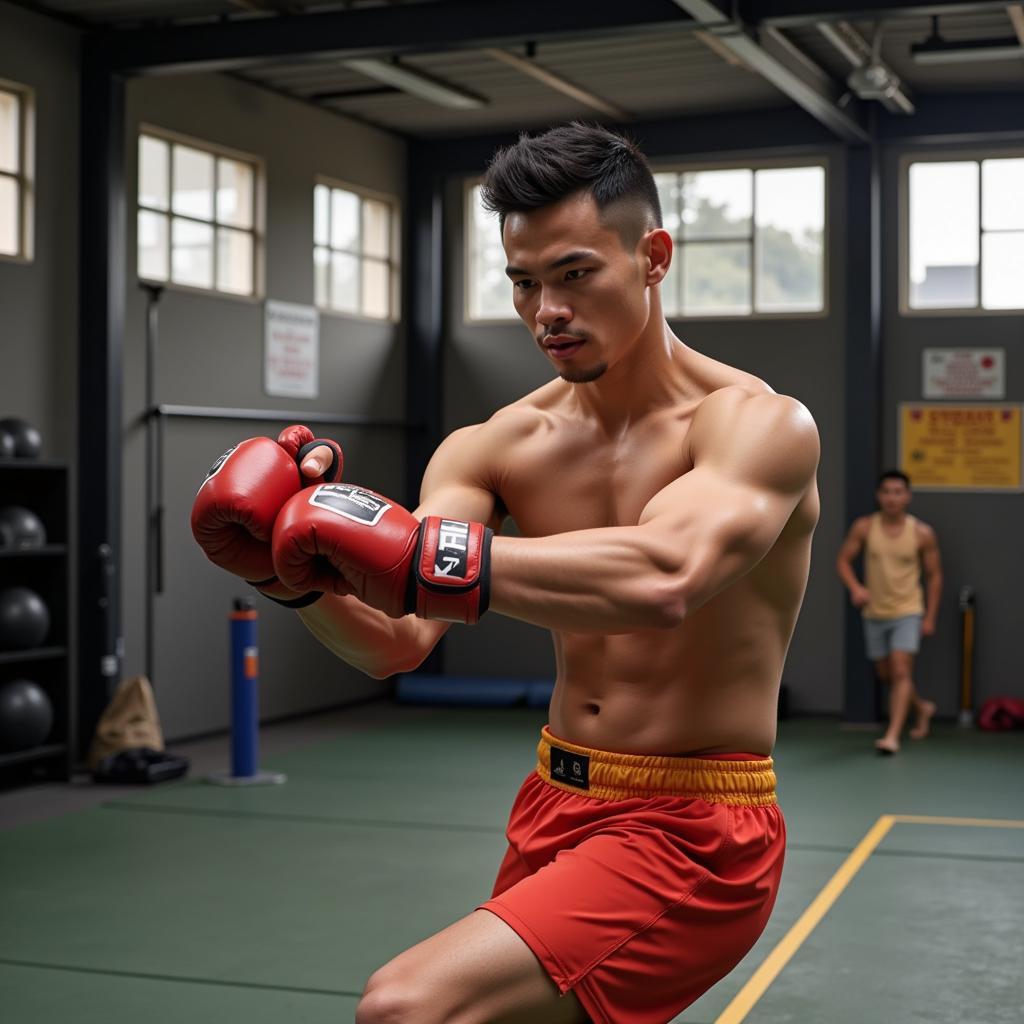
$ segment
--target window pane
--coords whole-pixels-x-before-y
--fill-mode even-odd
[[[467,251],[469,255],[469,267],[466,285],[468,292],[467,308],[470,319],[517,319],[512,300],[512,286],[504,271],[507,262],[498,228],[498,216],[482,207],[480,186],[474,186],[471,193],[470,207],[472,211],[468,228]]]
[[[172,280],[177,283],[206,288],[213,288],[213,226],[178,219],[174,219],[172,227]]]
[[[750,313],[750,244],[746,242],[725,242],[717,243],[682,245],[683,268],[683,314],[687,316],[706,315],[734,315]]]
[[[363,226],[363,251],[365,255],[387,259],[390,254],[390,211],[387,204],[376,200],[364,199],[362,204]]]
[[[138,201],[140,205],[164,210],[168,210],[169,158],[169,145],[162,140],[142,135],[139,140]]]
[[[387,263],[369,259],[365,259],[362,266],[362,313],[368,316],[386,319],[390,314],[390,268]]]
[[[166,215],[140,209],[137,220],[137,269],[140,278],[161,281],[168,280],[168,219]]]
[[[222,291],[238,294],[249,295],[253,293],[253,237],[249,232],[220,228],[218,232],[217,277],[217,288]]]
[[[983,235],[982,282],[982,304],[984,308],[993,309],[1024,308],[1024,232],[1003,232]]]
[[[238,161],[221,158],[218,162],[217,207],[217,222],[241,228],[253,228],[253,198],[254,179],[253,168],[248,164]]]
[[[982,161],[982,223],[986,230],[1024,229],[1024,159],[993,159]]]
[[[314,251],[314,269],[315,303],[319,306],[329,306],[329,289],[330,255],[329,250],[317,247]]]
[[[822,167],[763,169],[755,174],[757,240],[756,251],[756,309],[760,312],[812,312],[823,310],[825,195],[825,173]]]
[[[331,262],[330,307],[339,311],[355,313],[359,312],[359,278],[357,257],[346,254],[332,253]]]
[[[214,159],[212,155],[185,146],[175,145],[173,149],[173,179],[174,185],[173,212],[213,221]]]
[[[663,173],[654,175],[662,210],[663,224],[664,228],[672,233],[673,237],[677,237],[680,223],[679,210],[679,197],[680,193],[679,176],[674,173]]]
[[[474,252],[470,268],[470,278],[467,283],[470,293],[469,311],[472,319],[516,319],[517,315],[512,300],[512,285],[505,273],[506,259],[503,247],[499,244],[486,244],[486,239],[481,241],[481,247]],[[498,239],[492,228],[487,237]]]
[[[20,98],[15,94],[0,90],[0,170],[16,173],[20,170],[20,126],[19,122]]]
[[[356,194],[338,189],[331,189],[331,246],[335,248],[353,250],[358,248],[359,224],[359,198]]]
[[[314,189],[314,240],[316,245],[325,246],[329,244],[329,212],[330,190],[326,185],[316,185]]]
[[[977,162],[923,162],[911,164],[909,175],[909,233],[910,307],[917,308],[969,307],[977,305],[977,268],[979,252],[978,196],[979,170]]]
[[[19,199],[19,190],[17,180],[7,177],[0,177],[0,254],[16,256],[20,254],[19,238],[20,234]]]
[[[687,239],[706,238],[748,238],[751,233],[752,195],[752,172],[747,169],[693,172],[683,174],[681,178],[683,237]]]

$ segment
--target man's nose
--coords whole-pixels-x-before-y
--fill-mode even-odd
[[[554,291],[546,290],[542,294],[536,316],[537,322],[549,330],[560,322],[567,324],[572,320],[573,313],[571,308]]]

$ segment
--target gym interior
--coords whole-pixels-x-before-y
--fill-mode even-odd
[[[775,764],[789,836],[783,883],[768,928],[737,968],[673,1020],[702,1024],[893,1021],[1019,1023],[1024,1005],[1024,732],[1024,673],[1017,588],[1023,563],[1021,414],[1024,401],[1024,4],[744,0],[519,0],[0,0],[0,763],[0,997],[9,1021],[351,1021],[365,980],[379,965],[483,903],[504,850],[507,811],[535,756],[556,669],[548,631],[497,613],[453,629],[415,672],[372,679],[316,642],[296,616],[209,563],[189,530],[190,509],[210,465],[234,444],[299,422],[343,445],[347,478],[415,507],[425,464],[441,441],[554,377],[514,314],[497,223],[480,205],[479,185],[493,152],[525,133],[580,119],[630,133],[651,162],[677,258],[661,292],[671,330],[692,348],[755,375],[807,406],[820,432],[820,510],[805,598],[782,676]],[[881,758],[871,746],[886,714],[885,690],[865,656],[861,620],[835,570],[850,522],[873,511],[878,473],[892,466],[913,479],[913,513],[936,531],[945,581],[934,627],[915,662],[916,686],[938,709],[928,737]],[[146,756],[97,772],[95,747],[116,691],[150,714]]]

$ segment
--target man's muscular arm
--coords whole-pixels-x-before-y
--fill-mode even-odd
[[[340,596],[326,592],[316,603],[297,612],[305,625],[317,639],[343,660],[374,678],[383,678],[416,668],[430,652],[450,626],[449,622],[427,620],[411,616],[395,619],[351,596]],[[500,526],[495,510],[495,497],[481,481],[480,459],[483,449],[477,436],[480,427],[467,427],[452,433],[437,450],[425,473],[421,489],[421,503],[413,514],[418,519],[431,515],[450,515]],[[326,457],[326,453],[312,453],[311,457]]]
[[[708,397],[695,415],[689,435],[694,468],[653,496],[635,525],[574,531],[540,538],[494,538],[492,549],[491,608],[506,615],[560,631],[613,633],[645,628],[671,628],[752,569],[769,551],[813,481],[820,451],[816,428],[807,410],[794,400],[773,394],[753,395],[732,387]]]

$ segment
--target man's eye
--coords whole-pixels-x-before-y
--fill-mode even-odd
[[[525,291],[533,286],[535,282],[531,279],[521,279],[516,281],[515,281],[513,285],[516,290]]]
[[[588,268],[575,268],[566,272],[566,280],[578,280],[588,273]]]

